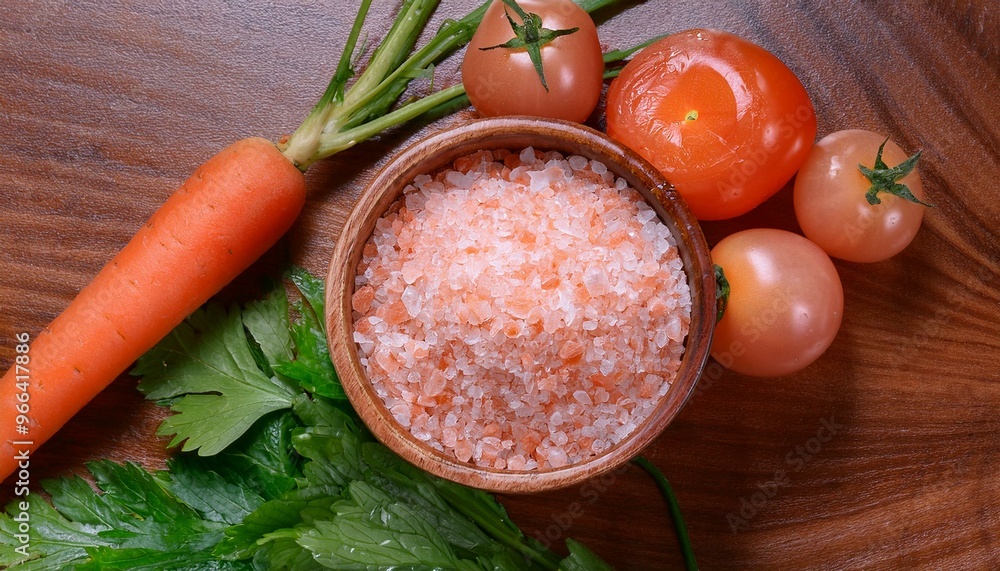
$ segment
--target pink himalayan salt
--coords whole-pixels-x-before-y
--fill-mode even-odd
[[[668,389],[678,369],[690,320],[690,294],[673,236],[637,192],[596,161],[527,149],[517,152],[483,151],[455,160],[452,169],[417,177],[377,225],[360,262],[352,304],[356,343],[372,384],[398,422],[432,447],[479,466],[524,471],[562,467],[601,453],[622,440],[645,420]]]

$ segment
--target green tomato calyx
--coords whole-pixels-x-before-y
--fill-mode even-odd
[[[887,138],[879,147],[873,168],[869,168],[859,163],[858,167],[861,172],[871,184],[865,195],[869,204],[876,205],[882,203],[878,193],[883,192],[889,193],[908,201],[930,207],[934,206],[924,202],[917,198],[906,185],[898,182],[902,178],[914,170],[921,154],[920,150],[905,161],[896,166],[891,168],[883,161],[882,157],[884,148],[889,139]]]
[[[730,285],[721,266],[717,264],[713,264],[717,288],[716,289],[716,323],[722,320],[727,307],[731,289]]]
[[[513,0],[502,0],[505,5],[515,12],[522,21],[519,25],[504,8],[504,13],[514,33],[515,37],[503,44],[480,48],[485,51],[498,48],[513,49],[523,49],[527,52],[543,86],[547,92],[549,91],[542,66],[541,47],[551,42],[559,37],[577,32],[579,28],[555,30],[544,28],[541,17],[535,13],[527,13]]]

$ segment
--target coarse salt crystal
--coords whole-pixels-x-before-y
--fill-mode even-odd
[[[567,454],[564,449],[558,447],[554,447],[547,450],[546,460],[552,468],[560,468],[568,464],[568,460]]]
[[[589,394],[585,391],[581,390],[573,391],[573,398],[578,402],[585,405],[589,406],[593,404],[593,402]]]
[[[526,148],[518,152],[481,152],[455,160],[455,169],[415,177],[400,201],[378,222],[359,265],[352,305],[359,356],[375,389],[398,422],[430,446],[463,461],[500,469],[527,471],[576,463],[611,447],[634,431],[670,387],[670,377],[642,371],[677,371],[690,318],[691,297],[672,234],[633,188],[599,162]]]
[[[571,155],[567,161],[570,167],[574,170],[582,170],[587,167],[588,161],[585,157],[578,155]]]
[[[608,293],[610,286],[607,274],[601,267],[592,267],[587,269],[583,277],[583,282],[591,296],[599,296]]]

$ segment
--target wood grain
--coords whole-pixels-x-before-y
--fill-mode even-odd
[[[646,452],[664,470],[678,494],[702,568],[792,569],[923,568],[1000,569],[1000,374],[995,363],[1000,344],[1000,215],[996,186],[1000,160],[1000,10],[992,0],[768,2],[650,0],[600,14],[600,30],[607,47],[623,47],[651,35],[697,27],[722,28],[759,43],[785,61],[801,78],[817,109],[820,135],[843,128],[865,128],[890,135],[906,150],[924,149],[920,172],[932,203],[916,241],[898,257],[875,265],[836,263],[845,287],[845,325],[828,353],[802,373],[772,380],[744,377],[711,366],[680,416]],[[176,1],[69,3],[40,1],[7,2],[0,6],[0,288],[0,367],[10,366],[17,332],[38,333],[196,166],[232,140],[256,134],[274,139],[294,129],[326,84],[354,10],[339,3]],[[639,469],[629,468],[563,491],[501,498],[522,527],[559,547],[566,536],[582,540],[621,569],[669,569],[681,566],[669,519],[652,483]],[[322,276],[348,212],[373,171],[410,140],[470,119],[467,111],[430,125],[407,128],[357,147],[310,169],[307,211],[285,240],[223,295],[239,297],[255,290],[258,276],[289,258]],[[80,471],[85,460],[104,457],[139,460],[151,468],[162,466],[164,441],[153,436],[160,412],[137,397],[134,380],[124,377],[93,402],[32,460],[32,480]],[[740,220],[702,225],[711,243],[740,228],[762,226],[796,229],[788,188]],[[445,0],[434,21],[469,10],[474,0]],[[374,5],[371,30],[381,30],[394,2]],[[455,61],[437,70],[437,86],[456,82]]]

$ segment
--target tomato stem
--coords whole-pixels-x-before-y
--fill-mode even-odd
[[[500,48],[507,49],[523,49],[527,52],[532,63],[546,92],[549,91],[544,74],[541,55],[541,47],[559,37],[577,32],[579,28],[552,30],[543,27],[542,19],[538,14],[525,12],[514,0],[502,0],[505,6],[512,9],[522,22],[518,25],[505,8],[504,13],[514,33],[515,37],[503,44],[480,48],[484,51]]]
[[[716,319],[716,323],[722,320],[727,307],[731,291],[730,285],[722,267],[718,264],[714,264],[714,270],[717,288],[716,289],[716,306],[717,310]]]
[[[871,184],[865,195],[869,204],[876,205],[882,203],[877,193],[884,192],[889,193],[908,201],[930,207],[934,206],[918,199],[906,185],[897,181],[912,172],[918,161],[922,151],[919,151],[897,166],[890,168],[882,159],[884,148],[889,140],[888,136],[878,149],[873,168],[868,168],[862,164],[858,165],[859,170],[868,180]]]

